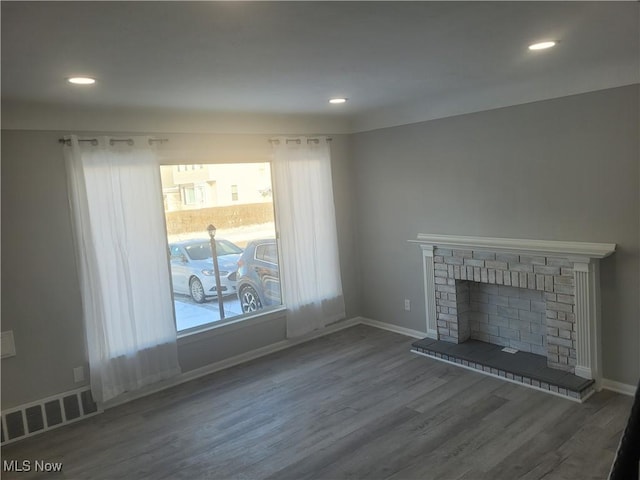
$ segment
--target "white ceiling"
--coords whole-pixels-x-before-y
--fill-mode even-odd
[[[298,115],[332,118],[347,123],[353,132],[546,99],[640,82],[640,3],[634,2],[152,2],[2,2],[2,105],[43,105],[56,109],[128,109],[189,112],[196,116],[219,115]],[[64,82],[66,76],[84,74],[98,78],[93,87],[74,87]],[[530,52],[526,45],[545,39],[559,40],[559,45],[548,51]],[[334,107],[326,102],[330,96],[348,96],[348,104]]]

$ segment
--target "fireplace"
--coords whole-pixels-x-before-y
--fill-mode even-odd
[[[596,389],[601,375],[599,283],[599,260],[613,253],[615,249],[614,244],[419,234],[415,242],[420,245],[423,255],[427,333],[429,338],[457,344],[473,339],[532,354],[544,356],[548,367],[596,381]]]

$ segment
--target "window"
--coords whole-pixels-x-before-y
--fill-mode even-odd
[[[278,260],[276,247],[275,242],[273,243],[263,244],[257,245],[255,252],[255,259],[263,261],[270,263],[277,264]]]
[[[176,170],[179,172],[186,172],[190,170],[192,171],[198,169],[204,169],[205,165],[201,164],[190,164],[192,165],[178,164],[180,165],[175,165]]]
[[[182,197],[184,205],[194,205],[201,204],[205,203],[206,197],[206,193],[204,187],[200,186],[195,186],[191,185],[182,187]]]
[[[281,299],[278,253],[275,237],[274,208],[272,196],[263,194],[271,191],[271,172],[269,163],[246,164],[175,165],[161,166],[161,172],[174,301],[177,330],[183,331],[242,317],[281,306]],[[224,318],[221,318],[211,244],[207,231],[208,224],[216,225],[215,244]],[[239,198],[239,189],[243,190],[243,198]]]

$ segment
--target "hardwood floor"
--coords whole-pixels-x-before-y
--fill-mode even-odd
[[[86,420],[3,448],[3,460],[63,462],[62,474],[3,473],[2,478],[137,479],[395,479],[601,479],[606,478],[633,399],[603,390],[582,405],[410,353],[411,338],[370,327],[359,325],[121,406]]]

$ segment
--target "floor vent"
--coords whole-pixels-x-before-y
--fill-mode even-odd
[[[93,399],[89,387],[67,392],[38,401],[3,411],[1,417],[1,444],[5,445],[56,428],[60,427],[102,412]]]

